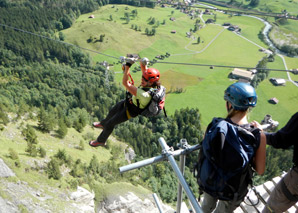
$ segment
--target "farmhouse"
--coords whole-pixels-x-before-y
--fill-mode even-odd
[[[228,28],[228,30],[233,31],[239,31],[240,30],[241,32],[241,29],[236,25],[230,25]]]
[[[91,15],[87,18],[95,18],[95,16],[93,15]]]
[[[207,19],[206,23],[205,21],[206,24],[213,23],[216,21],[212,19]]]
[[[237,68],[235,68],[232,72],[231,74],[230,72],[230,78],[238,79],[243,81],[245,82],[249,82],[254,78],[256,71],[257,70],[253,70],[249,71]]]
[[[270,81],[273,85],[278,86],[284,86],[286,83],[285,79],[271,78],[270,77]]]
[[[274,97],[272,98],[268,101],[268,102],[272,104],[276,104],[280,101],[276,98]]]
[[[293,69],[292,72],[293,74],[297,75],[298,73],[298,67],[297,69]]]
[[[224,23],[223,26],[227,26],[225,27],[231,26],[231,23]]]
[[[104,62],[101,62],[98,64],[104,66],[108,71],[110,67],[110,64],[106,61],[102,61]]]
[[[208,15],[212,15],[212,14],[209,9],[206,9],[203,13],[203,14]]]

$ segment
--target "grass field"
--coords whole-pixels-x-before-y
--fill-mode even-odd
[[[109,4],[92,13],[96,18],[88,19],[89,14],[82,15],[71,28],[63,32],[66,36],[66,41],[110,55],[118,57],[127,53],[137,53],[142,57],[148,57],[151,61],[156,56],[167,52],[172,55],[161,62],[220,65],[227,65],[237,67],[253,67],[266,55],[259,51],[260,46],[267,49],[267,45],[260,41],[257,34],[263,27],[263,23],[256,19],[244,16],[229,16],[222,13],[216,13],[216,24],[208,24],[194,34],[195,39],[187,38],[186,33],[193,28],[195,21],[185,14],[172,8],[163,8],[157,7],[153,9],[129,7],[122,5],[117,5],[113,8]],[[168,91],[174,91],[178,88],[183,88],[183,93],[171,93],[167,95],[166,107],[169,114],[173,114],[177,109],[189,107],[198,108],[202,114],[202,123],[204,128],[213,116],[226,116],[223,98],[223,93],[227,86],[234,82],[227,78],[233,68],[217,68],[211,69],[207,66],[181,65],[157,63],[153,66],[158,68],[162,75],[161,81],[166,86]],[[298,102],[297,89],[289,82],[283,87],[275,87],[266,79],[257,89],[259,97],[258,105],[251,114],[251,119],[261,121],[266,114],[272,114],[274,119],[284,124],[293,113],[297,111]],[[157,26],[155,36],[148,36],[144,34],[146,28],[153,28],[147,23],[152,16],[161,23],[165,20],[166,24]],[[242,30],[240,36],[225,29],[220,25],[226,22],[238,25]],[[276,56],[274,62],[268,64],[268,68],[281,69],[286,69],[280,57]],[[135,8],[138,12],[138,16],[126,24],[123,19],[125,11],[130,13]],[[87,43],[87,39],[91,36],[97,36],[101,34],[105,34],[104,42]],[[111,63],[118,61],[99,54],[90,53],[94,60],[99,61],[107,60]],[[297,68],[298,59],[285,57],[288,69]],[[122,76],[120,65],[116,64],[112,70],[116,72],[115,79],[120,84]],[[271,72],[270,77],[288,78],[285,72]],[[132,73],[136,84],[140,83],[141,72]],[[279,104],[271,105],[267,101],[274,96],[280,100]],[[131,29],[131,25],[141,26],[141,32]],[[200,44],[196,43],[198,37],[202,38]],[[169,17],[174,17],[176,21],[170,21]],[[204,20],[213,16],[203,16]],[[298,77],[291,74],[294,81]],[[114,21],[108,20],[111,14]],[[170,32],[176,30],[175,34]]]

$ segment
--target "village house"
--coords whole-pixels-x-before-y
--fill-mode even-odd
[[[104,62],[101,62],[98,64],[104,66],[108,71],[110,67],[110,64],[106,61],[102,61]]]
[[[203,14],[208,15],[212,15],[211,11],[208,9],[206,9],[203,13]]]
[[[87,18],[95,18],[95,16],[93,15],[91,15]]]
[[[240,26],[234,25],[230,25],[228,28],[228,30],[237,32],[241,32],[241,28],[238,27]]]
[[[225,23],[222,25],[227,27],[231,26],[231,23]]]
[[[239,81],[248,82],[249,82],[254,78],[256,71],[257,70],[250,70],[250,71],[237,68],[236,68],[230,73],[229,77],[235,79],[239,79]]]
[[[296,75],[298,74],[298,69],[292,69],[292,73]]]
[[[272,84],[276,86],[285,86],[286,82],[285,79],[275,78],[271,78],[269,79]]]
[[[280,101],[275,97],[274,97],[272,98],[268,101],[268,102],[272,104],[276,104]]]
[[[206,24],[213,23],[216,21],[212,19],[207,19],[206,23],[205,21]]]

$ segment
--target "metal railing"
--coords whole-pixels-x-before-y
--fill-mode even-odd
[[[180,149],[175,151],[166,144],[165,140],[162,137],[158,140],[162,148],[162,154],[151,158],[140,161],[135,163],[120,167],[119,169],[120,173],[123,173],[135,169],[139,168],[155,163],[162,161],[168,161],[170,164],[179,181],[177,200],[177,212],[180,213],[181,209],[182,197],[182,188],[183,188],[190,201],[192,207],[194,212],[198,213],[202,212],[201,208],[193,193],[187,183],[183,175],[185,166],[185,155],[201,148],[199,144],[193,146],[189,146],[186,140],[182,139],[180,142]],[[180,156],[180,169],[174,158],[176,156]],[[156,202],[160,212],[163,213],[159,202]],[[155,194],[155,200],[157,200]]]

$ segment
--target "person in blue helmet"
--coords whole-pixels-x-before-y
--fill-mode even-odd
[[[265,170],[266,150],[266,137],[260,128],[256,129],[255,126],[255,121],[249,123],[247,116],[250,109],[256,106],[257,100],[257,96],[254,88],[250,85],[246,83],[241,82],[237,82],[229,86],[225,91],[224,95],[224,99],[226,102],[226,109],[228,114],[225,121],[236,126],[239,126],[246,130],[250,131],[254,136],[255,143],[254,147],[255,151],[254,156],[252,159],[252,166],[258,174],[263,174]],[[202,209],[204,213],[213,212],[226,212],[224,213],[232,212],[238,207],[243,200],[247,192],[247,186],[243,186],[246,188],[244,190],[245,194],[244,196],[238,197],[232,200],[221,200],[216,197],[214,197],[204,191],[203,193]],[[208,132],[209,125],[207,129]],[[229,156],[232,158],[234,156]]]

